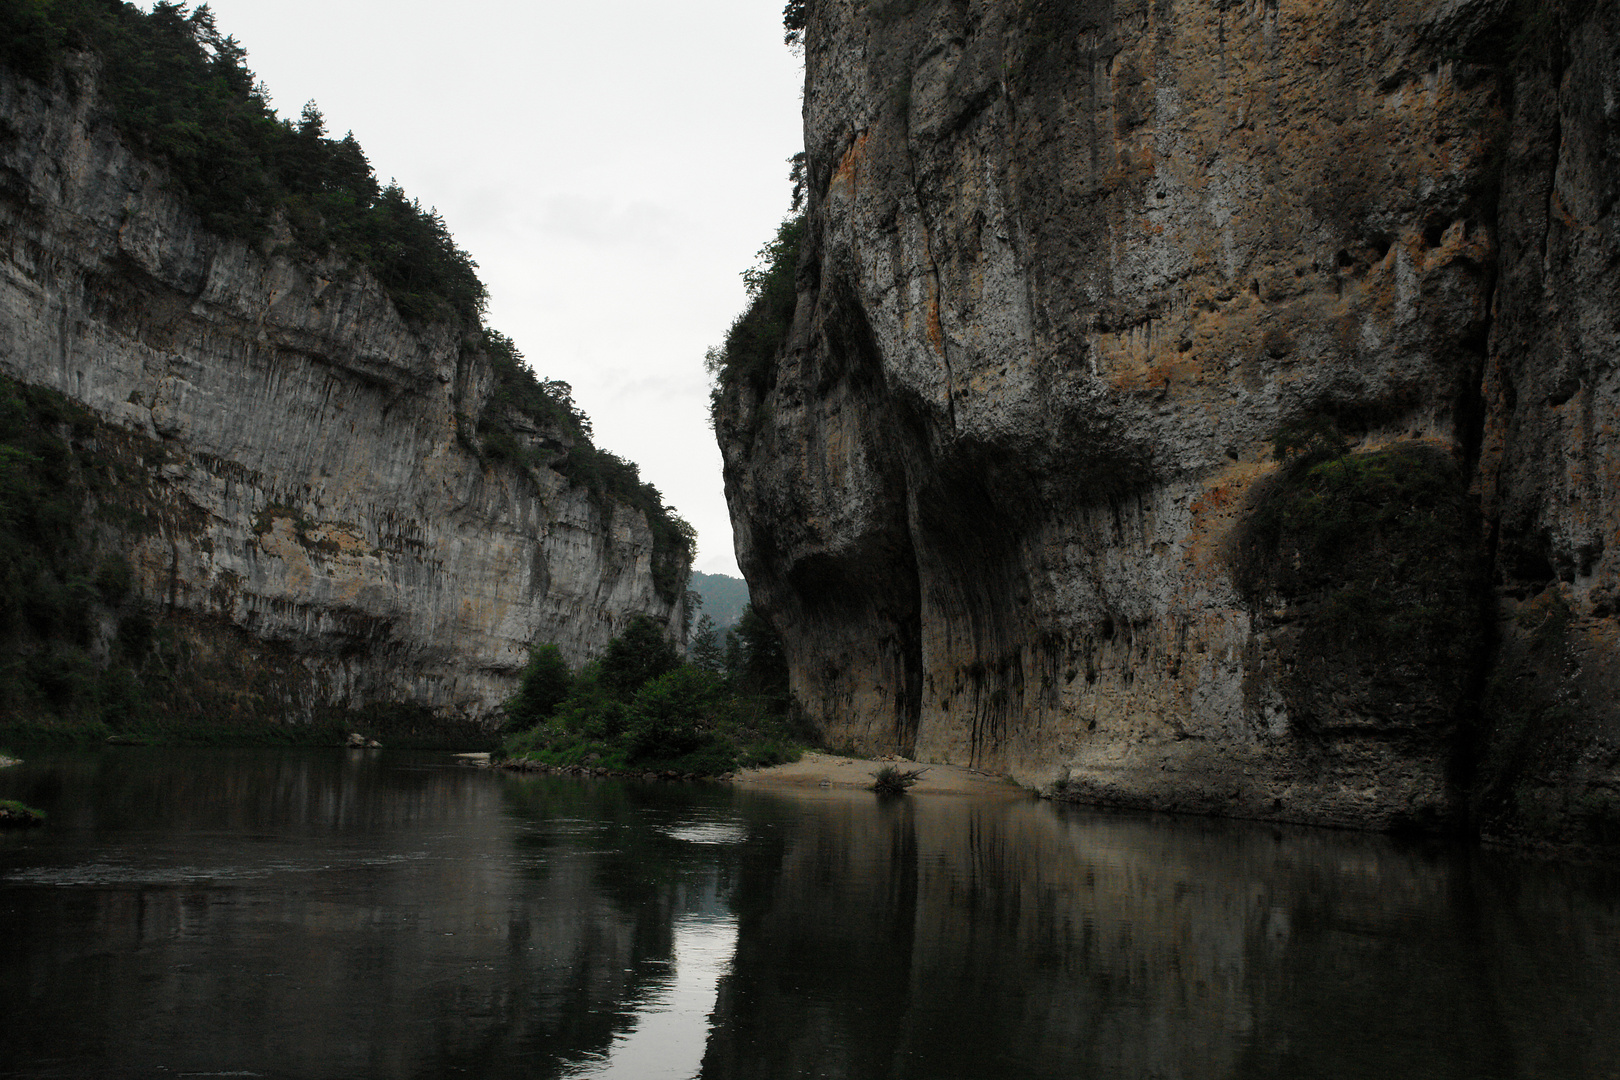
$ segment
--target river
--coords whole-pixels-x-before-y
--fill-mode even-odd
[[[457,766],[453,757],[379,751],[113,749],[37,755],[0,775],[0,798],[19,798],[50,813],[45,829],[0,834],[0,1077],[273,1077],[796,1078],[1412,1078],[1620,1078],[1620,871],[1485,851],[1454,843],[937,795],[882,800],[864,791],[799,792],[514,775]]]

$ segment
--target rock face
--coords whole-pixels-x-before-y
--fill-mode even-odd
[[[303,716],[321,708],[408,702],[462,720],[486,717],[512,689],[530,641],[556,642],[574,664],[601,648],[630,616],[650,614],[680,628],[680,590],[667,600],[653,586],[653,538],[643,514],[595,497],[551,471],[492,464],[478,453],[471,427],[491,387],[493,369],[448,326],[408,326],[370,275],[338,259],[302,260],[208,234],[157,168],[132,155],[98,109],[91,78],[74,95],[0,73],[0,373],[60,391],[107,421],[92,437],[109,460],[109,484],[144,500],[141,521],[127,530],[138,591],[191,630],[195,647],[220,653],[275,653],[266,685],[247,688]]]
[[[1615,187],[1620,20],[1614,4],[1537,5],[1534,18],[1495,0],[1186,3],[812,0],[805,39],[809,219],[793,331],[768,379],[729,386],[717,414],[739,554],[755,602],[784,633],[795,693],[835,741],[1008,771],[1029,784],[1116,803],[1379,827],[1459,822],[1471,808],[1495,829],[1589,836],[1620,823],[1616,629],[1615,360],[1620,354]]]

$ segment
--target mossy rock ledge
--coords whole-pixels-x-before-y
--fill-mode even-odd
[[[0,828],[22,828],[43,825],[46,819],[44,812],[13,800],[0,800]]]

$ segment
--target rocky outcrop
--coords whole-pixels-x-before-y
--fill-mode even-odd
[[[480,453],[474,426],[492,386],[492,368],[451,325],[408,325],[370,274],[337,258],[300,255],[291,244],[251,245],[207,233],[161,169],[133,155],[98,107],[93,71],[83,62],[72,89],[0,75],[0,373],[53,389],[91,409],[100,422],[74,434],[105,478],[97,514],[126,540],[138,591],[215,660],[263,654],[264,685],[239,687],[293,716],[386,702],[419,705],[445,717],[485,718],[512,689],[530,641],[556,642],[570,662],[581,663],[634,615],[651,614],[679,629],[681,595],[661,596],[653,583],[653,537],[643,514],[571,484],[552,470],[500,464]],[[111,511],[130,504],[136,520],[115,521]],[[535,446],[559,435],[529,426]]]
[[[1616,677],[1612,361],[1620,354],[1614,213],[1616,8],[1611,4],[1400,3],[892,2],[814,0],[805,36],[809,219],[793,331],[768,379],[731,383],[717,409],[739,555],[755,602],[784,633],[795,693],[835,741],[1008,771],[1031,785],[1114,803],[1379,827],[1457,823],[1472,809],[1504,832],[1520,826],[1525,791],[1539,792],[1540,834],[1587,835],[1620,817],[1620,723],[1606,687]],[[1523,658],[1525,632],[1564,657],[1568,679]],[[1524,604],[1567,611],[1553,644]]]

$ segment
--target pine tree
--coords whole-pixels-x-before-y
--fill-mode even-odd
[[[693,632],[688,648],[688,658],[692,664],[707,671],[718,674],[725,670],[725,653],[721,645],[718,632],[710,615],[703,614],[699,619]]]

